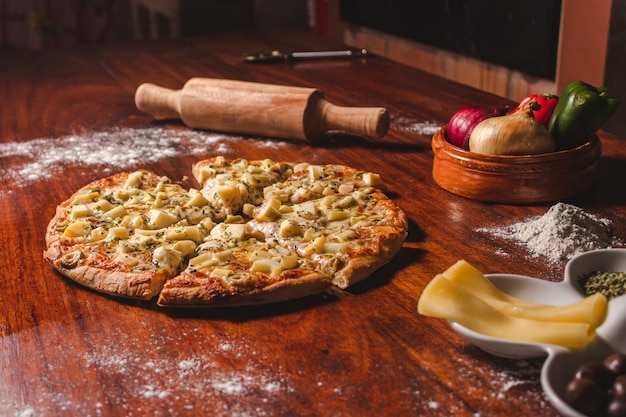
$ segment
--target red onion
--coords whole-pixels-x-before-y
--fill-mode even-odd
[[[469,138],[474,127],[484,120],[488,118],[505,114],[507,108],[498,108],[494,110],[489,110],[479,106],[474,105],[464,107],[457,111],[451,118],[448,123],[446,130],[446,135],[448,142],[458,147],[465,149],[469,149]]]

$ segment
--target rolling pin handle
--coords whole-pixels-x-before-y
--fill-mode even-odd
[[[390,117],[388,112],[385,108],[377,107],[346,107],[335,105],[323,99],[319,103],[321,110],[323,124],[327,130],[336,130],[348,132],[371,139],[377,139],[381,138],[387,134],[390,123]]]
[[[137,89],[135,95],[135,103],[138,109],[145,112],[154,112],[163,111],[174,112],[181,116],[180,101],[181,103],[181,90],[173,90],[149,83],[143,83]]]

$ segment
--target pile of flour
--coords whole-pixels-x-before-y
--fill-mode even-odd
[[[610,220],[597,217],[584,211],[580,208],[566,203],[557,203],[548,210],[544,215],[532,217],[523,221],[502,228],[492,229],[479,229],[479,231],[486,232],[500,237],[517,240],[521,244],[534,256],[544,256],[554,262],[561,262],[581,253],[596,249],[607,248],[622,244],[620,240],[613,236],[610,224]]]

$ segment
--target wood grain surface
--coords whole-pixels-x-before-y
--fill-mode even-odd
[[[505,100],[378,57],[256,65],[243,63],[241,53],[262,50],[322,50],[335,47],[306,32],[236,33],[196,38],[41,51],[9,51],[0,53],[0,323],[0,415],[13,416],[432,416],[557,415],[538,384],[542,360],[506,360],[489,355],[463,341],[444,321],[420,316],[415,307],[427,281],[459,259],[465,259],[486,273],[519,273],[549,280],[562,280],[563,266],[531,255],[521,245],[478,231],[482,228],[501,227],[545,212],[551,205],[487,204],[457,196],[437,187],[432,178],[431,134],[459,108],[472,103],[499,107]],[[192,187],[191,163],[218,154],[236,157],[346,164],[381,174],[391,196],[410,218],[410,235],[396,258],[365,281],[348,289],[280,304],[247,308],[183,311],[158,309],[151,303],[115,299],[86,290],[55,273],[42,257],[45,228],[57,204],[88,182],[121,170],[147,168]],[[194,131],[172,118],[155,118],[136,109],[133,98],[136,87],[147,82],[179,90],[188,78],[200,76],[318,88],[336,105],[386,107],[392,119],[388,135],[376,142],[333,132],[314,144]],[[611,221],[616,236],[626,236],[625,196],[626,154],[624,139],[601,133],[603,152],[599,185],[568,201]]]

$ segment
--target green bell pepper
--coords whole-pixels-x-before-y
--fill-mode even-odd
[[[548,129],[555,140],[558,149],[566,149],[578,146],[589,140],[592,136],[610,117],[614,112],[618,103],[618,99],[608,97],[608,91],[606,87],[595,87],[582,81],[577,80],[569,83],[564,90],[552,115],[548,124]]]

